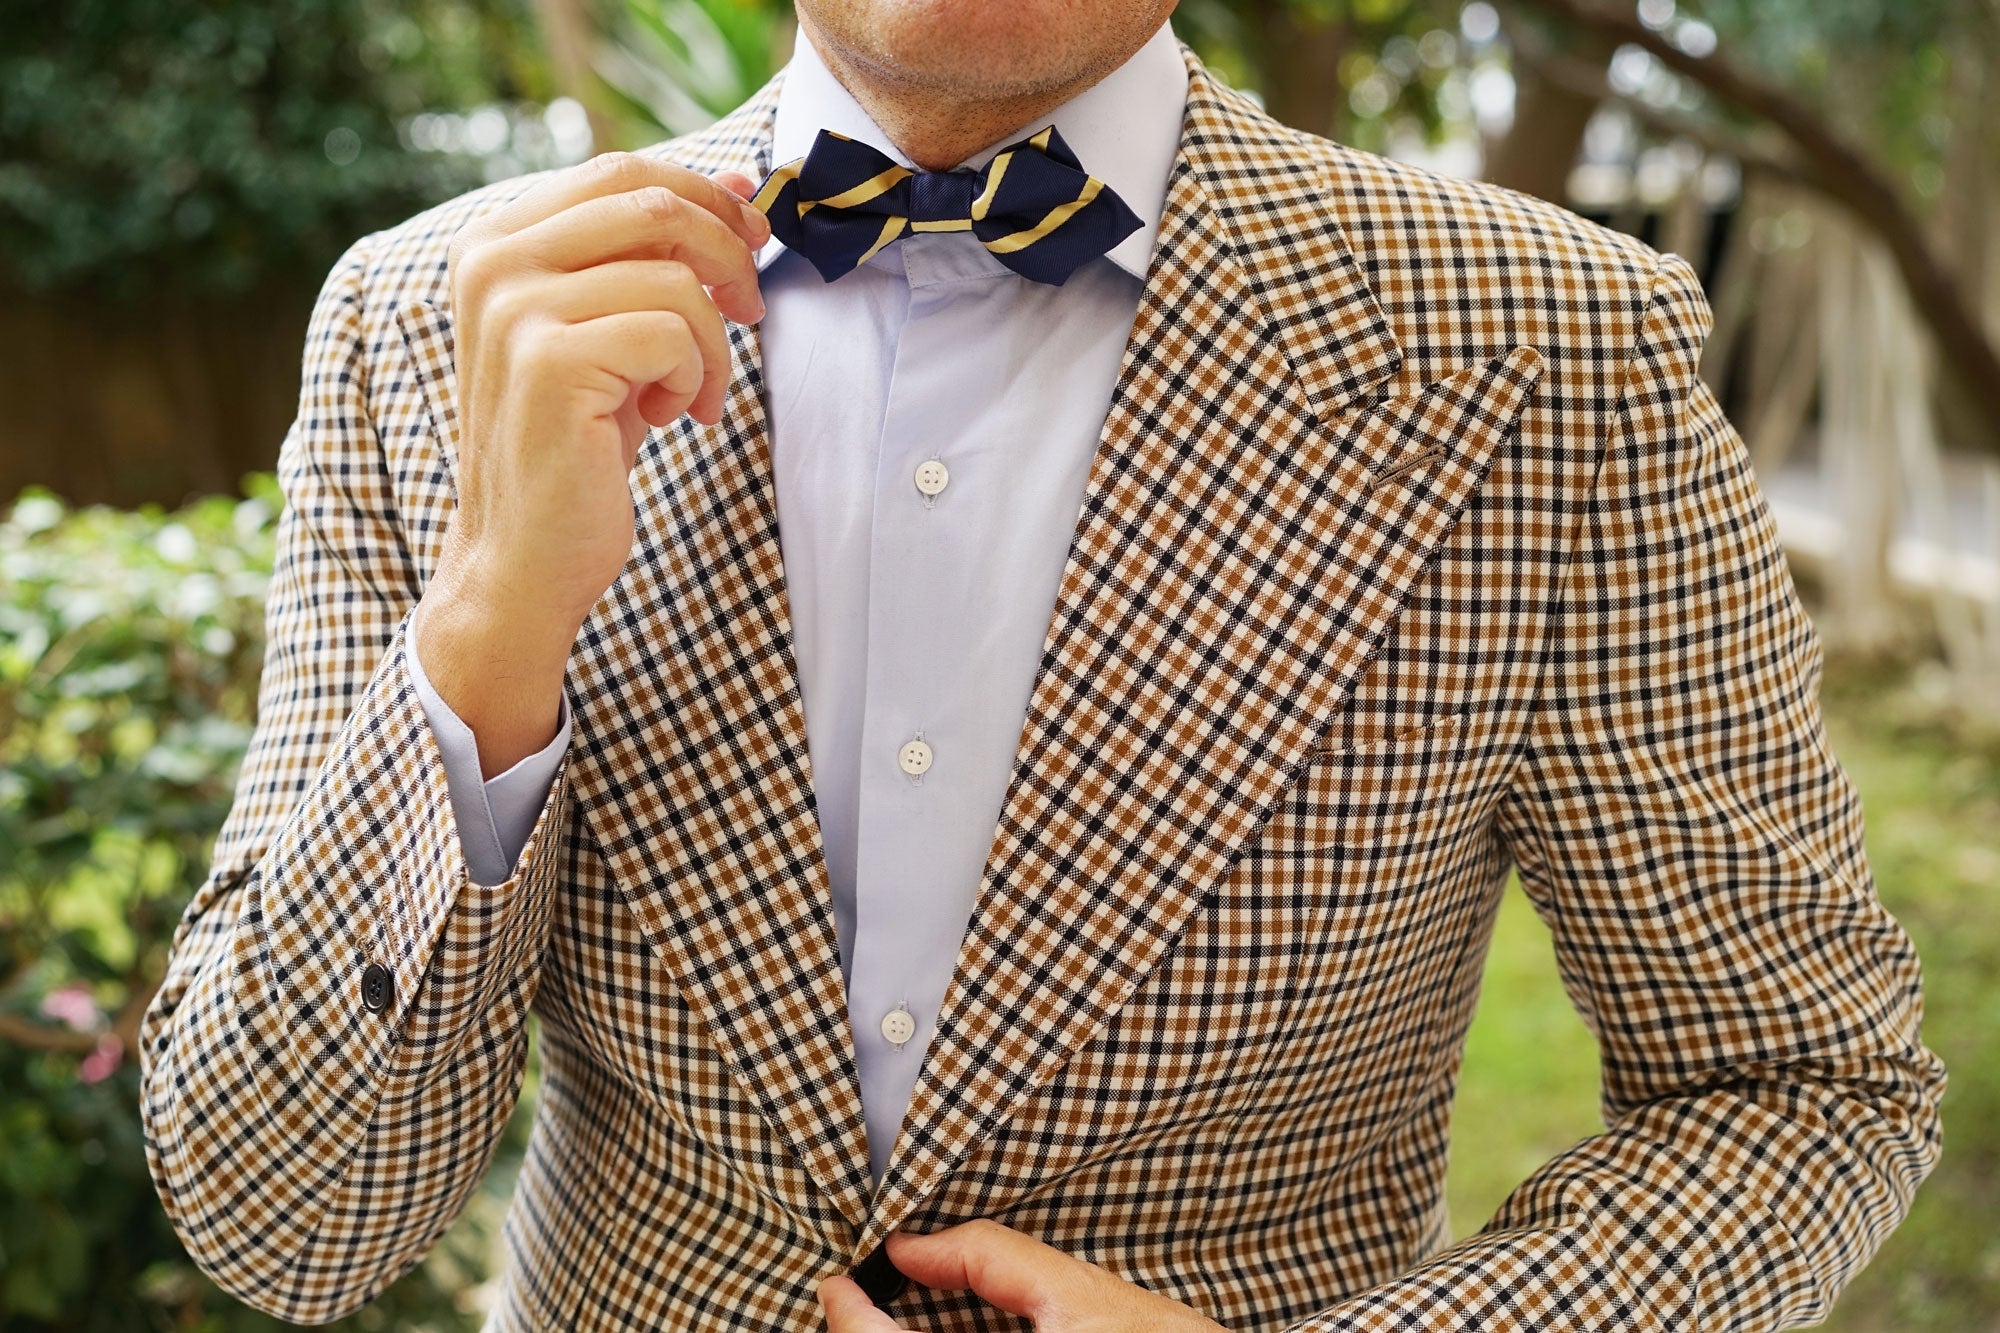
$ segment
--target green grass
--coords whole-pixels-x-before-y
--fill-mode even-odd
[[[1975,736],[1924,704],[1889,669],[1830,664],[1822,696],[1835,752],[1862,794],[1869,858],[1880,897],[1918,946],[1925,982],[1924,1040],[1948,1063],[1943,1155],[1904,1223],[1848,1288],[1823,1328],[1850,1333],[1993,1333],[2000,1328],[2000,742]],[[1599,1128],[1595,1046],[1560,988],[1548,934],[1516,886],[1510,886],[1497,927],[1457,1102],[1450,1186],[1455,1233],[1477,1230],[1515,1185],[1551,1156]]]

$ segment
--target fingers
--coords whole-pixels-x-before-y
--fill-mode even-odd
[[[901,1333],[901,1327],[874,1305],[856,1282],[846,1276],[834,1276],[821,1283],[818,1289],[819,1302],[826,1318],[827,1333]]]
[[[709,424],[720,419],[722,390],[710,386],[726,380],[728,366],[726,349],[718,368],[712,369],[690,323],[677,312],[646,310],[626,312],[559,328],[549,336],[560,348],[556,364],[595,373],[596,415],[614,414],[631,397],[631,386],[659,384],[667,396],[665,404],[640,399],[640,408],[654,425],[652,413],[670,406],[669,420],[683,410]]]
[[[646,255],[675,258],[696,268],[734,318],[746,323],[762,316],[752,252],[771,237],[767,219],[732,187],[688,169],[639,154],[607,153],[549,177],[505,205],[466,224],[451,240],[446,263],[455,305],[463,288],[476,301],[480,293],[534,268],[577,269],[606,258]],[[731,182],[745,180],[739,172],[719,173]]]
[[[589,199],[494,244],[506,250],[510,264],[552,271],[577,271],[627,258],[645,257],[676,260],[693,270],[703,284],[714,290],[717,303],[739,322],[753,322],[763,315],[753,252],[740,236],[706,210],[667,189],[648,186],[635,191]]]
[[[726,330],[716,307],[706,298],[697,274],[679,261],[625,261],[595,266],[579,272],[545,276],[507,299],[511,309],[545,314],[571,325],[631,311],[668,310],[687,320],[700,346],[703,365],[722,376],[716,400],[725,388],[731,358]]]
[[[894,1232],[888,1238],[889,1254],[896,1268],[926,1286],[952,1290],[970,1289],[980,1298],[1002,1310],[1035,1319],[1057,1308],[1084,1308],[1083,1299],[1100,1271],[1030,1236],[990,1220],[980,1219],[928,1234]]]
[[[732,373],[731,353],[724,322],[691,269],[676,261],[620,261],[574,273],[542,274],[514,283],[490,298],[484,317],[486,327],[507,338],[518,324],[533,326],[533,337],[555,339],[563,351],[557,366],[575,364],[583,356],[596,371],[672,364],[682,372],[673,383],[699,386],[695,394],[646,392],[653,382],[670,378],[662,371],[630,381],[639,392],[639,413],[649,424],[665,425],[684,408],[706,423],[719,418]],[[668,341],[645,347],[631,347],[621,340],[653,325],[616,318],[663,314],[676,318],[663,324]],[[574,330],[586,325],[601,326],[570,337]],[[672,402],[671,415],[659,417]]]
[[[742,173],[731,171],[722,171],[713,175],[711,179],[746,200],[754,198],[758,183]]]
[[[759,246],[769,236],[768,221],[734,192],[710,178],[692,170],[643,154],[607,152],[554,174],[481,222],[493,236],[515,233],[591,199],[653,187],[665,188],[705,211],[736,233],[746,245]]]

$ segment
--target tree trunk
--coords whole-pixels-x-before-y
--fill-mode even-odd
[[[1551,19],[1605,40],[1639,46],[1668,68],[1694,82],[1723,105],[1779,131],[1795,151],[1799,165],[1786,168],[1849,211],[1887,246],[1918,310],[1936,338],[1939,355],[1953,373],[1982,425],[1969,436],[1986,452],[2000,456],[2000,351],[1954,268],[1902,197],[1897,183],[1876,160],[1850,142],[1822,115],[1785,89],[1744,70],[1720,54],[1692,55],[1624,10],[1612,10],[1596,0],[1517,0]]]
[[[1506,134],[1487,141],[1484,179],[1565,206],[1568,201],[1568,180],[1579,155],[1587,127],[1602,99],[1578,89],[1573,83],[1548,78],[1540,62],[1517,59],[1513,62],[1515,90],[1514,117]],[[1603,80],[1614,48],[1584,32],[1568,43],[1568,57]]]
[[[102,502],[128,507],[152,500],[170,508],[197,494],[234,492],[244,473],[274,469],[280,444],[296,410],[304,337],[315,285],[276,281],[264,288],[225,300],[164,299],[141,306],[97,306],[70,295],[31,295],[0,291],[0,506],[8,505],[28,483],[45,485],[75,504]]]
[[[1344,96],[1338,69],[1351,32],[1344,18],[1329,19],[1300,15],[1285,3],[1265,7],[1260,17],[1245,13],[1245,34],[1263,78],[1264,108],[1279,121],[1311,133],[1338,140],[1342,129]]]
[[[592,132],[593,151],[602,152],[617,145],[616,127],[606,112],[590,57],[597,32],[584,0],[535,0],[535,11],[558,88],[584,106]]]

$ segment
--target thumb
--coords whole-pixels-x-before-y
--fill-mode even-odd
[[[711,179],[746,200],[753,197],[757,188],[755,182],[742,173],[731,170],[726,170],[712,174]]]
[[[854,1280],[843,1275],[829,1278],[817,1286],[816,1293],[826,1321],[827,1333],[898,1333],[900,1327],[876,1306]]]
[[[979,1219],[931,1234],[893,1232],[886,1241],[895,1267],[914,1280],[930,1287],[948,1290],[971,1290],[989,1304],[1008,1312],[1034,1319],[1063,1305],[1078,1306],[1099,1271],[1036,1239],[990,1219]]]

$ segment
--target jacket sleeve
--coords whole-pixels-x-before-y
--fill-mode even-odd
[[[1920,1040],[1921,974],[1911,941],[1878,901],[1864,853],[1862,812],[1854,788],[1828,747],[1818,700],[1822,646],[1799,601],[1743,443],[1695,372],[1711,313],[1691,267],[1671,254],[1661,260],[1553,629],[1538,714],[1499,822],[1530,900],[1553,934],[1562,984],[1599,1044],[1604,1132],[1580,1140],[1520,1184],[1483,1229],[1381,1287],[1362,1292],[1295,1326],[1312,1333],[1392,1329],[1749,1331],[1816,1322],[1902,1218],[1939,1154],[1944,1065]]]
[[[331,270],[310,319],[298,412],[279,452],[285,503],[267,612],[257,723],[210,870],[175,929],[164,982],[145,1013],[140,1036],[142,1117],[149,1172],[172,1224],[198,1265],[225,1290],[252,1307],[297,1323],[322,1323],[356,1310],[421,1259],[468,1201],[517,1099],[526,1047],[525,1022],[552,917],[560,833],[569,811],[567,756],[556,772],[514,875],[489,887],[469,882],[439,752],[412,684],[406,631],[421,581],[402,535],[384,457],[365,403],[364,236]]]

